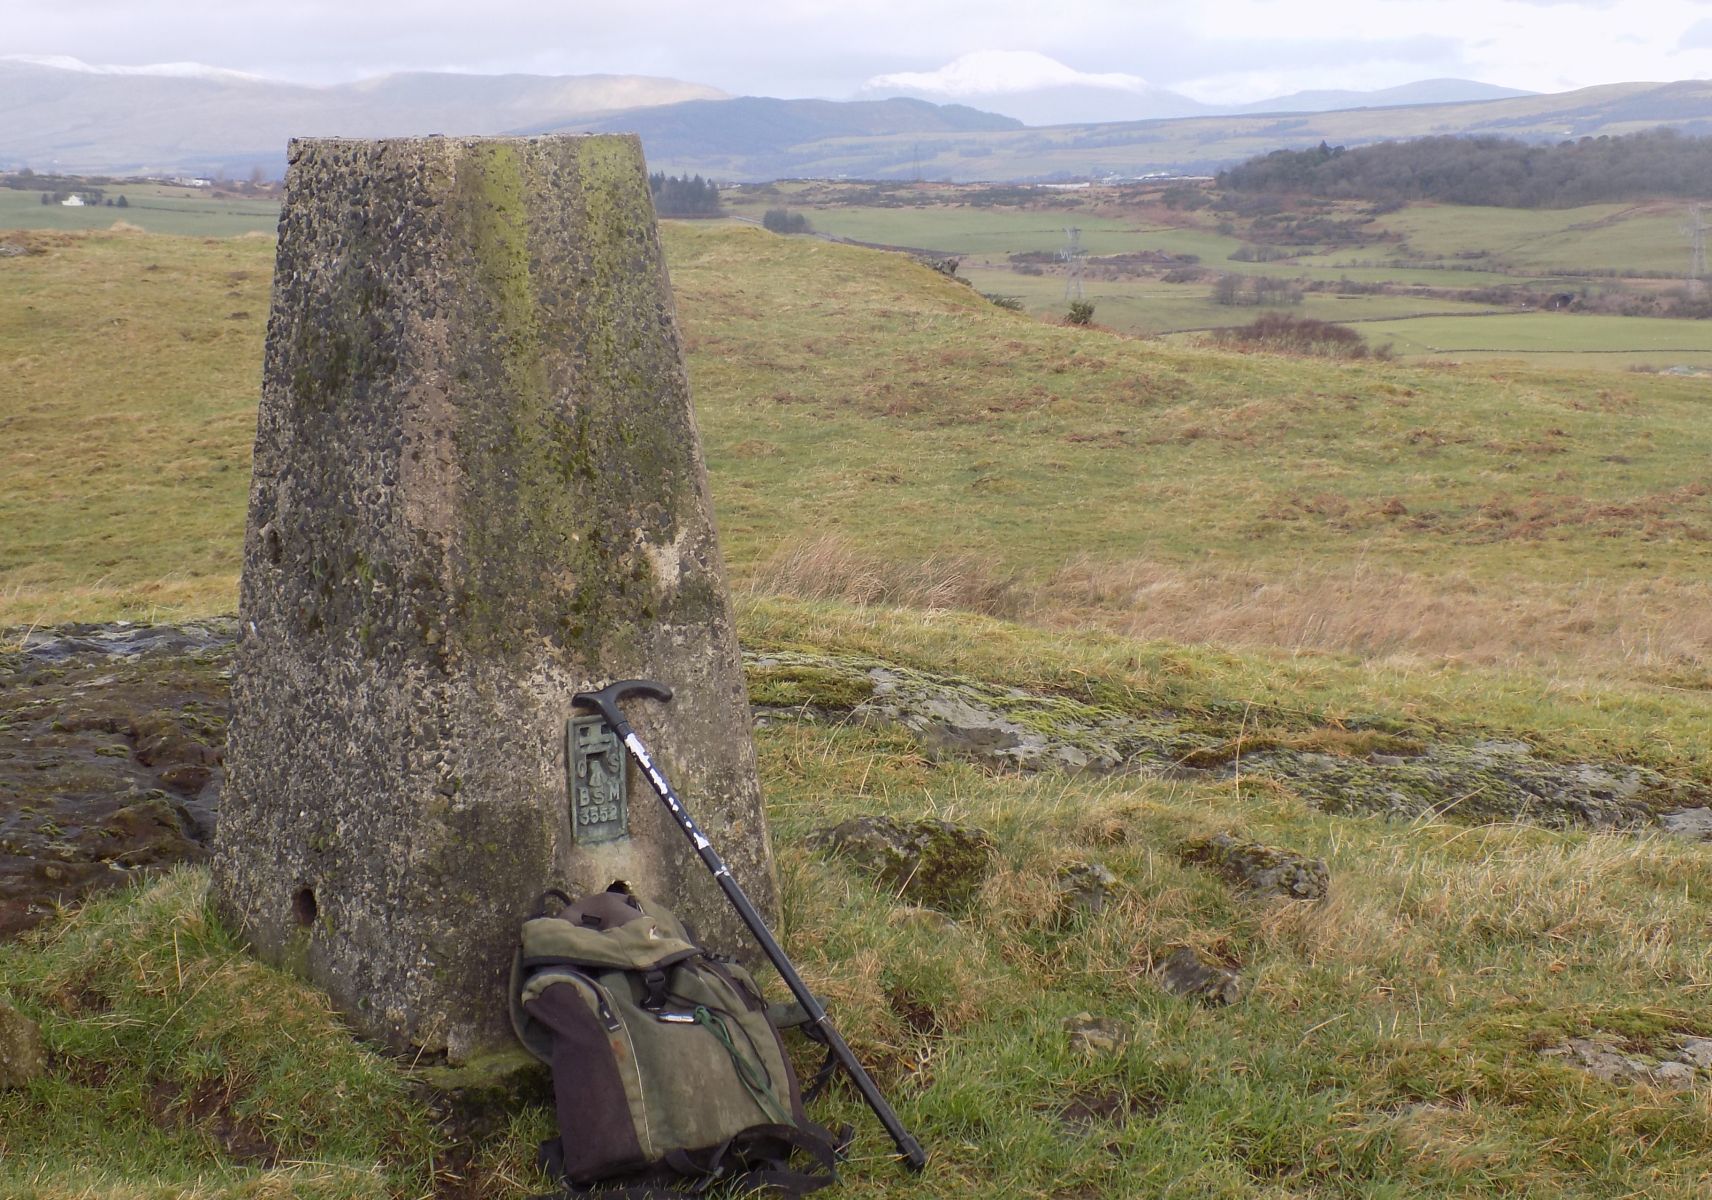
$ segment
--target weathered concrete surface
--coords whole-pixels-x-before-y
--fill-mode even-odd
[[[674,704],[633,703],[630,718],[764,913],[776,903],[744,691],[673,310],[639,146],[633,136],[528,139],[305,140],[292,143],[256,442],[227,766],[213,875],[219,904],[266,959],[291,966],[325,988],[359,1031],[402,1049],[444,1050],[454,1062],[510,1040],[502,989],[518,920],[546,885],[593,889],[620,878],[679,907],[717,947],[739,949],[742,929],[678,830],[632,769],[629,838],[594,847],[573,847],[561,733],[572,693],[625,677],[655,678],[678,690]]]

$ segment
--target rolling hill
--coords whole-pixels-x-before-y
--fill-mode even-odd
[[[531,124],[617,110],[645,111],[651,105],[722,98],[724,93],[705,85],[634,75],[544,76],[408,72],[320,88],[189,66],[176,71],[96,69],[76,62],[0,58],[0,165],[87,174],[178,173],[243,175],[257,165],[272,178],[282,174],[287,140],[300,136],[382,137],[433,133],[500,133]]]
[[[1426,135],[1494,133],[1537,141],[1626,133],[1668,124],[1689,133],[1712,132],[1712,81],[1690,80],[1671,83],[1622,83],[1562,93],[1443,103],[1419,103],[1311,112],[1283,111],[1128,122],[941,132],[913,130],[878,134],[830,134],[802,141],[746,139],[751,149],[742,155],[699,147],[686,122],[705,119],[704,111],[671,104],[647,113],[644,143],[655,168],[759,181],[785,177],[919,178],[970,181],[1208,173],[1272,150],[1310,147],[1322,141],[1350,146]],[[624,114],[591,123],[567,123],[566,129],[634,129],[644,117]]]
[[[1712,130],[1712,82],[1623,83],[1552,95],[1532,95],[1463,80],[1428,80],[1376,92],[1305,92],[1223,112],[1153,87],[1095,88],[1085,83],[1049,83],[1025,92],[874,94],[850,101],[729,96],[715,88],[675,80],[623,75],[558,76],[403,73],[326,87],[310,87],[187,64],[135,69],[95,68],[70,60],[0,58],[0,166],[82,174],[279,173],[290,137],[637,131],[655,169],[738,181],[797,177],[924,178],[960,181],[1207,173],[1268,151],[1329,143],[1351,145],[1433,134],[1498,133],[1534,141],[1627,132],[1667,123],[1689,132]],[[1006,110],[1037,121],[1073,112],[1130,113],[1150,119],[1027,126]]]
[[[1712,1165],[1712,962],[1705,948],[1712,849],[1647,825],[1592,828],[1552,807],[1576,785],[1631,822],[1639,802],[1705,805],[1709,783],[1706,426],[1700,381],[1231,355],[1031,322],[902,257],[727,225],[680,224],[665,231],[725,550],[733,569],[784,910],[780,937],[933,1158],[928,1173],[903,1174],[849,1089],[829,1088],[813,1115],[858,1127],[843,1191],[876,1200],[1165,1195],[1214,1198],[1563,1196],[1701,1200]],[[123,231],[21,236],[0,263],[1,412],[0,627],[0,760],[38,794],[1,812],[12,867],[62,879],[75,834],[43,781],[102,779],[145,754],[140,731],[183,728],[221,745],[230,650],[75,661],[33,657],[41,642],[94,640],[39,621],[188,618],[230,611],[240,550],[272,247],[265,238],[174,238]],[[40,1035],[38,1076],[0,1091],[0,1192],[10,1196],[521,1200],[550,1186],[530,1170],[552,1114],[483,1077],[464,1086],[488,1122],[449,1121],[423,1098],[436,1066],[375,1055],[335,1021],[325,997],[252,961],[205,904],[206,874],[191,868],[52,917],[41,933],[0,945],[0,994]],[[815,843],[830,821],[927,817],[980,831],[987,847],[974,903],[952,914]],[[1014,740],[1122,732],[1132,771],[1030,772],[958,747],[1007,748],[981,711],[1003,713]],[[925,689],[951,736],[938,744],[873,715],[879,689]],[[1229,866],[1239,853],[1320,879],[1319,898],[1267,893]],[[117,795],[121,817],[86,824],[105,845],[152,813],[177,821],[169,794]],[[1169,969],[1186,955],[1204,983],[1185,987]]]

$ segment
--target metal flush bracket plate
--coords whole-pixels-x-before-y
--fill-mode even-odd
[[[595,714],[569,718],[566,724],[566,759],[569,790],[572,843],[584,845],[611,841],[628,836],[627,773],[623,745],[601,716]]]

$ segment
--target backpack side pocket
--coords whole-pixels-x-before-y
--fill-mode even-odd
[[[551,1068],[565,1177],[572,1183],[588,1182],[616,1172],[642,1167],[657,1156],[649,1133],[641,1086],[629,1034],[602,988],[582,974],[558,967],[531,981],[524,1006],[530,1017],[553,1032]]]

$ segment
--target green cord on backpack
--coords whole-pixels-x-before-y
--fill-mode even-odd
[[[522,1044],[551,1067],[560,1136],[542,1145],[542,1163],[574,1193],[597,1184],[626,1186],[629,1195],[671,1196],[670,1185],[719,1177],[797,1195],[834,1183],[839,1140],[805,1117],[798,1080],[758,985],[741,965],[709,957],[676,917],[616,887],[573,902],[559,892],[562,910],[525,921],[513,972],[510,1011]],[[813,1170],[798,1171],[788,1165],[794,1150],[813,1160]]]

